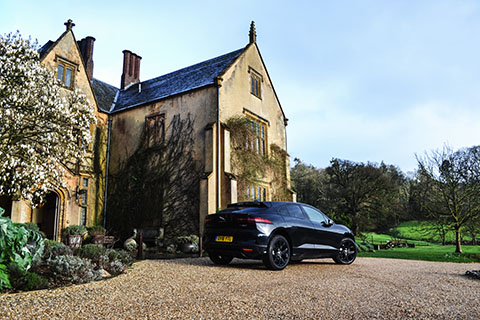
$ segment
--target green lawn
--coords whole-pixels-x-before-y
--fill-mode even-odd
[[[467,262],[480,262],[480,246],[462,246],[464,254],[455,254],[455,246],[452,245],[444,246],[432,244],[427,246],[417,246],[414,248],[398,248],[378,250],[374,252],[360,252],[358,256],[363,257],[392,258],[397,259],[422,260],[429,261],[454,262],[464,263]]]
[[[386,234],[368,233],[364,233],[365,241],[371,244],[384,244],[388,241],[400,240],[415,244],[415,248],[402,248],[382,249],[371,252],[363,251],[359,253],[359,257],[373,257],[418,260],[452,262],[480,262],[480,246],[476,246],[462,245],[463,254],[455,254],[455,245],[448,245],[444,246],[434,243],[440,240],[433,234],[429,234],[424,231],[426,226],[430,226],[429,222],[421,222],[413,221],[403,223],[396,228],[394,228],[391,233],[396,236]],[[360,246],[362,250],[368,248],[364,243],[363,239],[357,237],[356,241]],[[453,239],[447,238],[447,241],[453,241],[454,237],[452,232],[449,237],[453,236]],[[467,241],[471,238],[466,236],[462,238]]]
[[[435,231],[434,226],[431,222],[425,221],[420,222],[418,221],[409,221],[401,224],[397,227],[392,230],[393,234],[394,234],[400,238],[416,240],[423,240],[437,243],[441,243],[441,238]],[[447,242],[454,242],[456,237],[455,232],[451,230],[447,232],[446,239]],[[462,233],[462,239],[466,241],[471,241],[471,236],[464,231]]]

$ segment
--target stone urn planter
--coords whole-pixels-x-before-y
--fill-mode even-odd
[[[178,249],[184,253],[194,253],[198,252],[198,245],[194,243],[183,243],[178,246]]]
[[[105,241],[106,230],[103,226],[97,225],[95,225],[88,228],[88,233],[91,238],[90,237],[90,242],[94,244],[103,245],[104,245]]]
[[[105,241],[105,235],[96,235],[92,237],[92,242],[93,244],[104,245]]]
[[[70,225],[64,229],[65,239],[66,237],[67,245],[71,247],[69,248],[75,249],[79,248],[82,246],[83,238],[87,233],[85,226],[79,225]]]
[[[179,250],[184,253],[197,253],[199,250],[199,245],[198,247],[199,240],[198,236],[194,235],[189,235],[191,236],[180,236],[175,239],[177,250]]]
[[[83,240],[81,235],[68,235],[68,246],[73,249],[76,249],[81,247],[82,246],[82,242]]]

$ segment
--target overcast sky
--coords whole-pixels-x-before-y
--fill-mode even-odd
[[[128,49],[142,56],[140,80],[146,80],[240,48],[247,44],[250,20],[254,20],[257,27],[257,42],[289,123],[287,129],[289,154],[317,167],[327,167],[332,157],[360,162],[384,162],[399,166],[405,173],[416,168],[415,154],[441,148],[445,143],[455,149],[480,144],[480,1],[366,1],[118,1],[36,1],[0,0],[0,34],[18,31],[42,43],[56,39],[65,29],[63,23],[71,17],[76,25],[73,30],[77,40],[89,35],[96,38],[94,53],[94,76],[118,87],[122,70],[122,50]]]

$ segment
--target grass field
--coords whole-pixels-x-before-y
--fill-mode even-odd
[[[415,248],[406,248],[408,247],[376,250],[371,252],[364,251],[359,253],[359,257],[368,257],[389,258],[430,261],[453,262],[461,263],[476,262],[480,262],[480,246],[462,245],[463,253],[459,254],[455,253],[455,245],[449,245],[443,246],[434,242],[440,242],[439,238],[433,234],[429,234],[424,231],[429,227],[429,222],[422,222],[413,221],[403,223],[391,231],[394,236],[388,234],[364,233],[365,241],[371,244],[379,244],[391,241],[400,240],[415,244]],[[364,249],[363,239],[357,237],[356,241]],[[447,241],[452,241],[456,238],[453,232],[448,236],[453,238],[447,238]],[[464,241],[472,239],[467,237],[463,237]]]
[[[417,221],[409,221],[401,224],[397,227],[392,230],[392,233],[401,238],[415,240],[423,240],[437,243],[441,243],[441,238],[435,231],[434,224],[430,222],[426,221],[421,222]],[[455,231],[451,230],[447,232],[446,237],[446,242],[455,242]],[[462,233],[462,239],[466,241],[471,241],[471,236],[464,231]]]
[[[451,245],[444,246],[433,244],[426,246],[417,246],[414,248],[397,248],[377,250],[373,252],[360,252],[358,256],[363,257],[392,258],[397,259],[422,260],[427,261],[456,262],[462,263],[473,262],[480,262],[480,246],[462,246],[464,253],[460,254],[455,253],[455,246]]]

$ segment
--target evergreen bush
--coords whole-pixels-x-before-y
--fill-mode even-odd
[[[63,256],[58,256],[52,259],[48,259],[47,261],[51,275],[60,281],[65,282],[77,284],[82,283],[86,283],[92,281],[101,279],[101,270],[95,270],[95,265],[88,259],[83,258],[76,256],[71,256],[65,255]]]

